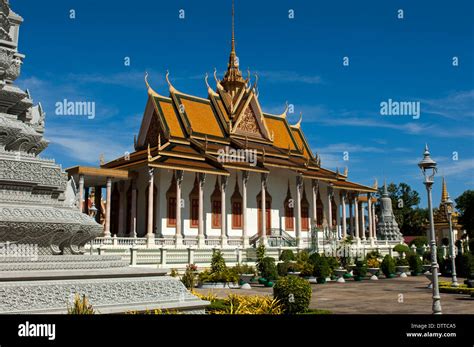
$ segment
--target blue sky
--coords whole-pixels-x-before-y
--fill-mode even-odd
[[[286,101],[295,106],[295,113],[289,116],[290,122],[297,122],[299,113],[303,112],[303,129],[314,152],[321,153],[323,166],[333,169],[348,166],[350,180],[371,185],[374,179],[408,183],[423,196],[422,206],[426,205],[425,193],[417,163],[421,159],[425,141],[429,144],[433,157],[439,164],[439,174],[445,174],[451,196],[456,197],[467,189],[474,189],[474,3],[470,0],[405,0],[277,1],[236,0],[236,45],[242,71],[258,72],[260,99],[264,112],[282,113]],[[29,89],[36,102],[41,102],[47,114],[46,137],[52,142],[42,156],[55,158],[64,168],[75,165],[98,165],[100,154],[108,161],[133,149],[133,135],[138,132],[147,97],[143,76],[145,71],[150,72],[150,82],[158,92],[168,95],[164,75],[167,69],[175,87],[182,92],[206,97],[204,75],[216,67],[220,77],[226,68],[230,46],[231,1],[163,1],[11,0],[12,8],[25,19],[20,32],[20,50],[26,57],[18,84]],[[97,114],[93,120],[83,116],[61,116],[55,114],[55,103],[64,100],[96,102]],[[421,115],[419,119],[408,116],[381,116],[380,103],[388,100],[421,102]],[[439,176],[434,188],[434,204],[439,202],[441,181]],[[459,66],[452,66],[453,57],[459,57]],[[185,19],[179,19],[179,9],[185,10]],[[399,8],[404,11],[404,19],[397,18]],[[75,9],[76,19],[70,19],[70,9]],[[343,57],[349,57],[349,66],[343,66]],[[131,57],[130,67],[124,64],[125,57]],[[342,160],[346,150],[349,154],[349,161]],[[288,18],[289,10],[294,10],[294,19]],[[458,160],[453,160],[453,152],[457,152]]]

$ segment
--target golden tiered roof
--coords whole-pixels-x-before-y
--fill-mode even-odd
[[[444,177],[442,179],[442,187],[441,200],[438,209],[434,213],[433,217],[435,226],[448,226],[448,218],[445,204],[449,197],[446,181]],[[457,223],[459,215],[457,212],[453,211],[452,216],[452,224],[454,229],[458,228],[457,227]]]
[[[138,136],[135,142],[135,151],[127,157],[120,157],[101,166],[105,168],[132,168],[145,165],[171,169],[179,169],[196,172],[207,172],[219,175],[229,175],[229,169],[234,169],[258,172],[269,172],[271,166],[290,170],[300,174],[304,177],[330,182],[337,188],[363,192],[376,192],[375,188],[347,181],[347,174],[322,168],[319,156],[313,154],[301,128],[301,118],[295,125],[290,125],[287,120],[287,106],[283,114],[277,115],[262,112],[256,88],[257,81],[251,86],[249,78],[244,80],[241,73],[235,49],[234,24],[232,24],[232,43],[228,66],[223,79],[219,80],[214,71],[215,90],[210,87],[207,74],[205,78],[208,94],[207,98],[197,97],[180,92],[173,86],[167,72],[166,79],[169,85],[169,96],[160,95],[149,85],[147,74],[145,80],[149,96]],[[246,162],[219,162],[218,157],[219,153],[227,148],[255,151],[257,159],[256,166]]]

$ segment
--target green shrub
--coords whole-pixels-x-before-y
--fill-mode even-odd
[[[396,261],[396,266],[409,266],[409,263],[407,259],[405,258],[398,258]]]
[[[263,244],[262,244],[258,246],[256,250],[256,258],[257,256],[256,265],[257,269],[260,274],[262,271],[261,265],[262,261],[265,257],[266,251],[265,245]]]
[[[261,276],[266,279],[269,280],[275,280],[279,277],[278,276],[277,268],[275,263],[275,259],[270,257],[266,257],[262,259],[261,264]]]
[[[308,281],[296,276],[286,276],[288,277],[283,277],[277,281],[273,288],[273,295],[283,306],[284,313],[289,314],[293,314],[302,313],[307,311],[310,303],[312,291],[311,286]]]
[[[415,238],[410,242],[409,246],[411,247],[413,244],[418,248],[420,248],[427,244],[428,244],[428,240],[426,236],[420,236]]]
[[[331,273],[331,270],[328,261],[329,260],[325,257],[320,257],[319,261],[318,262],[314,267],[313,274],[313,276],[317,277],[318,282],[320,283],[324,283],[327,277],[329,277]]]
[[[238,282],[240,275],[233,270],[234,269],[225,268],[225,269],[219,272],[213,272],[209,270],[206,270],[200,273],[198,277],[200,283],[214,282],[227,283],[234,283]]]
[[[211,272],[214,273],[218,273],[224,271],[226,268],[226,264],[221,251],[219,250],[214,250],[213,253],[211,263]]]
[[[300,276],[305,276],[303,277],[311,276],[311,275],[313,271],[313,266],[310,261],[310,257],[308,251],[304,250],[298,253],[296,257],[296,270],[300,272]]]
[[[409,264],[410,270],[411,270],[413,274],[418,274],[423,272],[423,265],[422,261],[418,255],[416,254],[409,254],[407,258]]]
[[[332,275],[334,274],[334,270],[339,268],[340,266],[338,259],[335,257],[325,257],[329,266],[330,271],[330,275]]]
[[[411,250],[407,245],[401,244],[397,244],[393,249],[393,251],[398,252],[401,256],[402,252],[403,254],[407,254],[411,252]]]
[[[318,253],[315,253],[311,254],[309,258],[309,262],[314,266],[318,264],[319,260],[321,259],[321,255]]]
[[[367,265],[365,260],[359,260],[357,261],[356,262],[353,271],[354,276],[359,277],[365,277],[367,272]]]
[[[384,274],[387,278],[391,276],[389,275],[395,274],[396,270],[395,260],[389,255],[386,255],[383,260],[381,265],[381,269]]]
[[[196,268],[194,264],[190,264],[189,266],[188,264],[185,272],[181,279],[181,281],[185,286],[188,289],[192,289],[194,288],[196,283],[195,278],[196,280],[196,273],[195,275]]]
[[[279,263],[277,265],[277,271],[279,276],[284,276],[288,275],[288,272],[295,272],[296,268],[296,264],[292,263],[293,262],[285,261],[287,262]]]
[[[240,275],[245,274],[255,274],[255,268],[246,264],[237,264],[233,269],[234,271]]]
[[[290,261],[294,261],[296,258],[292,250],[286,249],[288,250],[283,250],[279,258],[279,260],[285,262]]]
[[[68,314],[75,314],[73,315],[81,314],[88,315],[95,314],[95,312],[92,306],[89,302],[86,296],[84,294],[82,297],[78,294],[76,292],[73,304],[70,308],[68,304],[68,306],[67,310]]]
[[[470,253],[466,253],[464,254],[458,254],[455,260],[456,264],[457,276],[462,277],[471,278],[473,273],[474,273],[474,256]]]

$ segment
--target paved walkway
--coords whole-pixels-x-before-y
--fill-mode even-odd
[[[312,284],[313,292],[310,307],[312,309],[325,309],[337,314],[431,314],[431,289],[427,289],[428,281],[423,275],[414,277],[387,279],[381,279],[377,281],[366,280],[359,282],[349,280],[344,283],[329,282],[323,285]],[[466,295],[441,293],[441,302],[444,314],[474,314],[474,299]],[[216,289],[212,290],[218,297],[225,297],[229,293],[245,295],[272,295],[272,288],[266,288],[260,285],[253,285],[251,290],[231,289]],[[207,294],[211,290],[206,289],[196,289],[199,293]],[[450,281],[446,278],[442,278],[443,281]]]

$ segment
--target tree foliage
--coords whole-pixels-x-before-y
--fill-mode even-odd
[[[455,199],[456,204],[456,208],[460,214],[458,221],[467,232],[470,238],[474,238],[474,190],[468,190]]]

